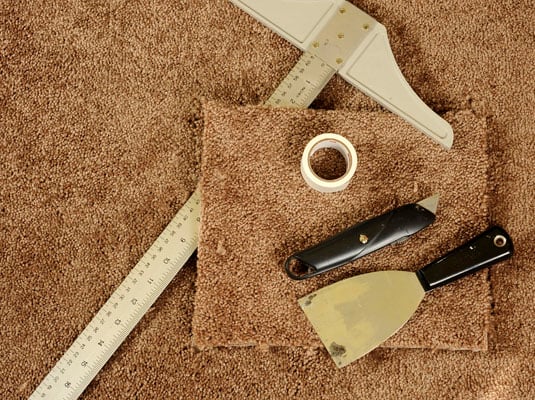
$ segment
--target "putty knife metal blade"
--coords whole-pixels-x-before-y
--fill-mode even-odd
[[[342,367],[363,356],[378,346],[406,323],[417,308],[424,296],[425,292],[415,274],[411,272],[395,271],[379,271],[343,280],[319,290],[299,300],[300,305],[338,367]]]
[[[498,227],[493,227],[450,253],[415,272],[393,271],[382,271],[369,273],[346,279],[318,290],[300,299],[299,304],[338,367],[342,367],[365,355],[398,331],[411,317],[424,297],[426,292],[510,257],[513,253],[512,240],[504,230]]]

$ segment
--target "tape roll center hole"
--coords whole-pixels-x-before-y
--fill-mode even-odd
[[[313,151],[310,157],[310,166],[313,172],[319,177],[326,180],[334,180],[344,176],[348,168],[347,160],[339,149],[328,147],[322,147]]]

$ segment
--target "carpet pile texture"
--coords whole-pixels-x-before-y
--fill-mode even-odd
[[[225,0],[96,0],[30,1],[0,2],[0,292],[0,398],[26,399],[191,194],[200,180],[204,130],[203,104],[213,100],[231,107],[263,104],[298,59],[300,52]],[[480,351],[398,348],[381,348],[339,371],[321,348],[278,346],[200,349],[193,345],[193,321],[197,271],[196,258],[188,263],[85,392],[82,399],[182,398],[187,399],[288,399],[535,399],[535,271],[533,264],[535,226],[534,179],[535,148],[534,33],[532,1],[447,0],[443,2],[363,0],[353,2],[386,26],[397,61],[411,86],[436,112],[475,125],[459,128],[459,143],[487,153],[489,197],[482,203],[473,203],[478,214],[485,203],[488,222],[502,225],[512,235],[517,252],[512,261],[490,269],[488,315],[466,316],[474,325],[472,341]],[[336,76],[315,101],[311,108],[349,112],[348,118],[358,118],[359,112],[383,112],[377,104]],[[397,198],[394,191],[376,207],[381,210],[428,194],[428,187],[409,188]],[[463,236],[476,229],[476,220],[464,225],[468,209],[457,224]],[[304,243],[305,236],[296,236],[277,256]],[[459,181],[459,193],[477,194],[464,187],[464,179]],[[384,123],[404,124],[385,113]],[[343,270],[344,275],[365,267],[365,263]],[[486,281],[480,275],[462,286]],[[479,339],[487,326],[487,345]],[[478,300],[474,306],[482,311],[487,306]]]
[[[202,210],[193,325],[194,344],[199,347],[263,345],[318,347],[320,343],[297,303],[297,299],[331,283],[360,273],[389,269],[416,270],[489,227],[487,185],[488,164],[485,120],[476,118],[470,111],[445,114],[456,132],[455,146],[448,152],[391,113],[271,109],[260,107],[226,107],[210,102],[205,108],[201,176]],[[435,223],[408,241],[361,259],[351,265],[309,280],[297,282],[288,278],[283,267],[285,259],[292,253],[307,248],[356,223],[381,214],[404,204],[415,203],[434,194],[441,195]],[[488,274],[486,270],[446,288],[432,292],[411,322],[388,342],[387,346],[486,350],[490,303]],[[340,133],[352,143],[358,153],[357,171],[348,188],[338,193],[324,194],[311,189],[301,176],[300,165],[303,149],[312,138],[324,132]],[[316,168],[325,169],[336,162],[325,154],[323,161],[318,160]]]

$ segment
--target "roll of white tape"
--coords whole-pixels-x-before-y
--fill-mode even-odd
[[[311,140],[307,145],[304,150],[301,162],[301,172],[304,179],[311,188],[324,193],[330,193],[343,190],[347,187],[355,172],[357,167],[357,155],[355,149],[347,139],[337,134],[331,133],[326,133],[318,136]],[[311,164],[311,158],[315,152],[324,148],[331,148],[340,152],[346,161],[346,172],[340,177],[332,180],[328,180],[320,177],[313,171]]]

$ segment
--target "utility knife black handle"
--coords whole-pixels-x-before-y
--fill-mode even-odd
[[[449,283],[462,277],[499,262],[507,259],[513,255],[513,243],[510,237],[505,230],[499,227],[495,226],[437,260],[420,269],[416,273],[425,291],[431,290]]]
[[[353,226],[344,231],[333,236],[317,245],[291,255],[285,262],[285,268],[289,277],[296,280],[301,280],[309,278],[346,264],[388,245],[397,242],[403,241],[411,235],[426,227],[434,221],[436,217],[434,213],[417,204],[407,204],[382,215]]]

